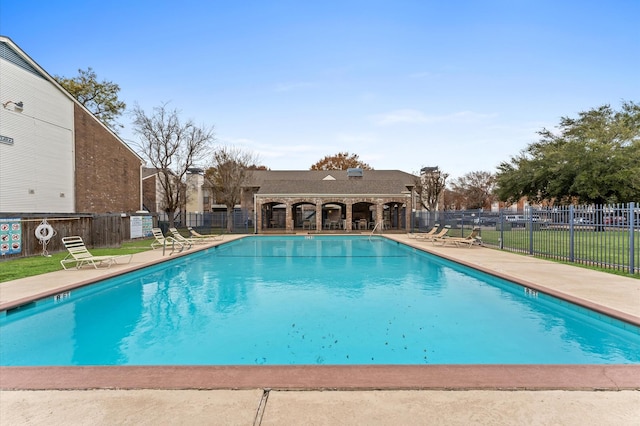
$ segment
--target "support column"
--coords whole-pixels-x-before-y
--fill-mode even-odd
[[[316,199],[316,205],[315,203],[316,209],[316,231],[319,231],[318,232],[323,229],[322,226],[323,226],[322,219],[322,200],[320,199]]]
[[[412,215],[413,209],[409,200],[408,200],[404,203],[405,207],[405,229],[408,233],[409,232],[411,228]]]
[[[293,221],[292,206],[290,202],[291,201],[286,201],[285,206],[285,232],[293,232],[294,230],[293,225]]]
[[[376,205],[376,225],[381,233],[383,230],[383,221],[384,219],[383,215],[384,211],[383,206],[383,202],[379,201],[378,201]]]
[[[258,202],[257,199],[254,207],[255,215],[255,226],[256,232],[260,233],[262,229],[263,206],[262,202]]]
[[[346,222],[345,231],[350,232],[352,231],[353,216],[352,212],[353,206],[353,202],[351,201],[347,201],[349,202],[345,202],[345,206],[346,210],[345,218]]]

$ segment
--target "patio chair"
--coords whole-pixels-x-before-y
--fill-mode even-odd
[[[439,243],[443,246],[447,244],[452,244],[458,247],[466,245],[469,248],[475,244],[481,244],[481,238],[479,235],[479,228],[474,228],[470,234],[466,237],[450,237],[446,236],[433,240],[433,244]]]
[[[192,239],[196,240],[199,239],[213,241],[218,241],[223,240],[224,236],[223,234],[207,234],[205,235],[201,234],[196,231],[191,227],[187,227],[192,237]]]
[[[439,224],[437,222],[428,232],[424,233],[407,233],[407,236],[412,239],[416,239],[420,238],[429,237],[433,236],[439,228]]]
[[[132,254],[124,255],[116,255],[94,256],[89,252],[80,236],[73,236],[69,237],[63,237],[62,240],[63,244],[68,251],[68,253],[66,257],[60,261],[62,267],[67,271],[67,265],[71,264],[75,264],[75,268],[79,269],[83,266],[90,265],[97,269],[100,266],[105,266],[109,269],[113,263],[118,263],[118,259],[128,259],[125,263],[129,263],[132,258]]]
[[[154,249],[162,247],[171,247],[174,252],[177,246],[181,252],[185,248],[185,244],[181,242],[170,236],[165,236],[160,228],[152,228],[152,233],[155,239],[151,244],[151,248]]]
[[[417,234],[416,236],[416,240],[421,241],[430,241],[432,242],[439,239],[443,238],[447,234],[450,229],[450,225],[445,225],[439,232],[429,235],[423,235]]]
[[[188,249],[192,247],[192,245],[197,244],[206,244],[208,241],[201,239],[188,238],[183,236],[177,229],[178,228],[170,228],[168,229],[171,234],[171,235],[176,241],[180,242],[185,245]]]

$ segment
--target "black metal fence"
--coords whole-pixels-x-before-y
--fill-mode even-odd
[[[205,233],[222,233],[227,232],[227,226],[228,220],[226,211],[216,211],[218,212],[194,213],[176,213],[174,220],[174,225],[178,228],[192,227],[201,230],[205,231]],[[254,233],[253,220],[248,211],[244,209],[235,209],[232,214],[232,232],[240,234]],[[168,217],[166,213],[159,213],[159,226],[166,234],[168,226]]]
[[[450,225],[450,235],[465,236],[475,227],[480,228],[483,244],[508,251],[517,252],[535,256],[623,271],[632,274],[640,274],[640,207],[637,202],[628,204],[577,206],[564,206],[545,208],[528,207],[522,211],[503,210],[498,212],[479,210],[424,212],[416,212],[413,219],[413,227],[415,231],[431,229],[436,223],[441,226]]]

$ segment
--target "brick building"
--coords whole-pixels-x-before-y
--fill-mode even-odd
[[[349,170],[315,171],[254,171],[249,182],[247,182],[243,204],[252,206],[254,212],[257,231],[272,228],[283,228],[287,231],[292,231],[297,228],[321,230],[341,229],[345,231],[382,229],[410,230],[411,213],[414,208],[413,190],[415,183],[415,176],[398,170],[364,170],[358,168]]]
[[[49,74],[7,37],[0,36],[0,153],[0,212],[33,213],[79,213],[136,212],[142,205],[141,168],[142,160],[131,148],[64,89]]]

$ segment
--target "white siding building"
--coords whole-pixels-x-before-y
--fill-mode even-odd
[[[81,104],[52,77],[7,37],[0,36],[0,214],[41,213],[98,213],[135,212],[142,206],[141,158],[110,129]]]
[[[74,101],[48,80],[30,64],[13,52],[4,40],[0,39],[0,134],[0,212],[74,212],[74,126]]]

